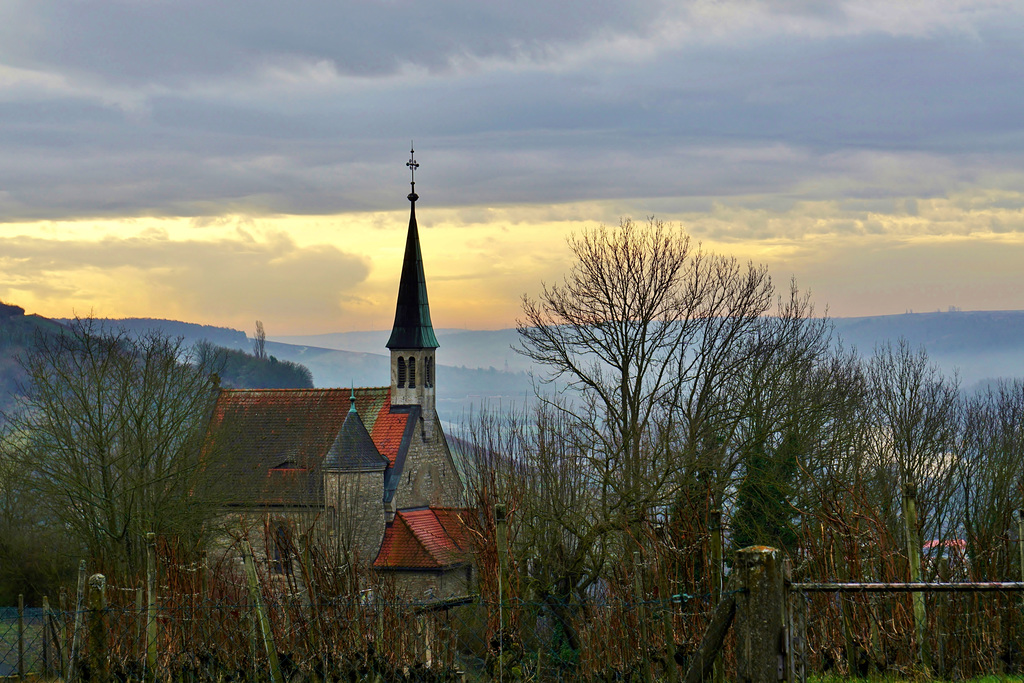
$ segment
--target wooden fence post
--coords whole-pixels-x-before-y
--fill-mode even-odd
[[[47,595],[42,596],[42,622],[41,626],[42,634],[42,665],[44,678],[50,676],[51,672],[52,647],[49,635],[49,619],[50,607]]]
[[[23,594],[18,594],[17,621],[17,670],[19,680],[25,680],[24,643],[24,625],[24,598]]]
[[[946,632],[947,610],[947,594],[939,594],[936,599],[937,603],[937,622],[936,626],[937,634],[937,643],[935,661],[937,668],[937,676],[944,681],[946,677],[946,667],[945,654],[947,639]],[[938,581],[945,583],[951,580],[948,557],[943,556],[938,559]]]
[[[740,683],[773,683],[784,679],[786,673],[785,654],[784,650],[786,638],[785,632],[786,604],[783,561],[780,550],[763,546],[754,546],[737,551],[735,568],[742,590],[737,596],[736,614],[737,674]]]
[[[662,624],[665,643],[665,673],[668,683],[678,683],[679,679],[678,666],[675,659],[676,648],[673,619],[673,604],[672,595],[665,565],[667,561],[663,560],[658,572],[659,590],[662,606]]]
[[[734,573],[724,591],[722,600],[717,604],[704,636],[695,653],[691,656],[689,666],[684,678],[684,683],[699,683],[706,680],[712,673],[716,656],[723,644],[727,631],[734,619],[736,612],[738,586],[736,573]]]
[[[1017,534],[1019,558],[1020,581],[1024,582],[1024,510],[1019,509],[1014,512],[1017,523]],[[1018,613],[1024,614],[1024,594],[1022,594],[1021,601],[1021,608]]]
[[[264,607],[257,573],[250,543],[246,539],[243,543],[244,559],[250,593],[256,609],[256,613],[264,646],[267,656],[271,679],[275,683],[284,683],[269,617]]]
[[[806,664],[806,595],[802,592],[796,592],[790,593],[787,589],[788,607],[788,643],[787,647],[788,667],[788,679],[794,683],[805,683],[807,679]]]
[[[1019,563],[1020,577],[1020,581],[1024,581],[1024,510],[1017,510],[1015,513],[1017,523],[1018,537]]]
[[[507,617],[505,613],[505,606],[506,594],[508,589],[507,528],[506,509],[504,504],[495,504],[494,509],[496,528],[496,542],[499,564],[498,587],[499,609],[499,623],[500,633],[504,635],[507,625]]]
[[[653,676],[649,654],[649,647],[650,643],[648,632],[647,616],[645,606],[642,576],[642,570],[641,553],[634,551],[633,558],[634,600],[636,605],[638,624],[638,632],[640,641],[641,671],[644,683],[649,683],[653,682]]]
[[[131,649],[131,654],[141,662],[145,661],[147,648],[146,639],[147,614],[144,588],[140,586],[136,588],[134,620],[135,632],[135,639]]]
[[[76,599],[73,618],[73,629],[71,637],[71,646],[69,658],[69,667],[68,677],[70,681],[76,680],[78,676],[77,665],[80,654],[80,633],[82,616],[85,605],[84,601],[86,580],[86,560],[80,560]]]
[[[61,587],[59,599],[59,609],[61,614],[59,636],[55,636],[57,639],[57,655],[60,668],[60,677],[65,680],[70,680],[70,673],[66,670],[65,665],[64,652],[67,651],[70,658],[68,626],[68,616],[69,609],[67,591],[66,587]]]
[[[903,496],[903,506],[910,577],[910,581],[916,583],[921,581],[921,543],[918,534],[918,520],[916,504],[916,485],[910,481],[904,485]],[[929,661],[926,641],[927,623],[924,592],[912,592],[913,611],[919,663],[926,674],[929,668]]]
[[[156,535],[150,531],[146,534],[147,554],[147,602],[145,648],[146,656],[146,668],[145,675],[147,681],[155,680],[158,654],[157,595]]]
[[[50,642],[48,674],[63,680],[67,680],[64,663],[64,649],[66,645],[66,619],[63,614],[66,603],[66,589],[61,588],[58,607],[62,614],[59,626],[57,614],[49,606],[48,600],[44,597],[44,628],[47,635],[45,642]]]
[[[101,574],[93,574],[88,581],[89,589],[88,600],[89,664],[90,680],[99,683],[107,683],[109,679],[108,642],[108,628],[106,614],[106,577]]]
[[[723,578],[723,551],[722,514],[721,510],[711,510],[709,518],[709,528],[711,536],[711,582],[712,602],[717,605],[722,600]],[[725,683],[724,658],[720,650],[715,657],[713,675],[713,683]]]

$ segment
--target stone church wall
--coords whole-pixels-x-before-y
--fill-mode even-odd
[[[333,472],[325,474],[326,524],[343,556],[358,560],[360,564],[367,565],[373,562],[379,550],[384,533],[386,520],[382,498],[383,484],[383,470],[357,472]]]
[[[394,577],[395,583],[405,598],[413,600],[442,600],[465,596],[472,592],[472,569],[470,565],[464,565],[441,571],[426,571],[394,570],[387,572]]]
[[[401,482],[396,492],[395,503],[398,509],[434,506],[455,507],[465,504],[462,485],[436,414],[432,412],[428,419],[433,420],[433,430],[425,430],[423,424],[417,425],[417,433],[411,444],[407,455]],[[431,435],[424,439],[424,431]]]

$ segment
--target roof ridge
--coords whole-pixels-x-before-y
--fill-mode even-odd
[[[390,386],[358,386],[354,387],[319,387],[297,388],[222,388],[221,391],[228,393],[288,393],[305,392],[309,393],[318,392],[333,392],[370,391],[390,391]]]

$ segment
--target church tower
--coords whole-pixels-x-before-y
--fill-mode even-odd
[[[435,349],[439,346],[432,328],[415,211],[416,194],[414,175],[418,164],[411,149],[411,157],[407,165],[412,173],[411,190],[408,198],[411,203],[411,211],[393,330],[386,347],[391,351],[391,405],[396,406],[419,406],[427,435],[431,434],[435,416]]]

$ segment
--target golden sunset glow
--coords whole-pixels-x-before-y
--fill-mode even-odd
[[[5,275],[0,297],[52,318],[91,313],[103,317],[157,317],[249,329],[257,318],[278,335],[390,327],[408,220],[407,209],[326,216],[227,216],[214,219],[144,218],[13,223],[0,226],[0,238],[12,246],[0,260]],[[756,206],[760,198],[713,199],[711,211],[658,214],[658,218],[683,227],[707,249],[768,265],[773,278],[782,283],[795,276],[802,287],[811,289],[818,309],[841,317],[950,307],[1024,308],[1024,297],[1014,285],[1018,264],[1024,262],[1024,236],[1006,226],[1024,225],[1024,194],[978,191],[940,199],[897,199],[885,207],[844,206],[837,201],[797,202],[784,211]],[[422,203],[417,212],[435,326],[494,330],[515,325],[522,294],[534,294],[543,282],[557,282],[572,264],[566,236],[601,223],[614,224],[641,200],[554,205],[438,208]]]

